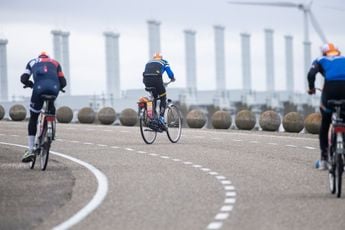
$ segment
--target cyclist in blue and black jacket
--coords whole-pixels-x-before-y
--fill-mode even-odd
[[[28,150],[26,150],[21,162],[31,162],[34,156],[33,151],[34,142],[37,129],[37,124],[38,118],[44,102],[40,95],[46,94],[58,96],[60,90],[62,90],[66,85],[66,80],[62,71],[60,64],[55,60],[49,57],[46,52],[42,52],[38,57],[29,61],[24,72],[21,76],[21,82],[27,87],[33,88],[30,105],[30,117],[28,127]],[[55,109],[54,105],[51,112],[55,114]],[[31,75],[33,75],[33,81],[29,80]]]
[[[153,96],[161,101],[160,102],[160,117],[159,119],[162,125],[165,125],[164,114],[166,106],[166,90],[164,86],[163,79],[162,75],[163,77],[164,72],[166,72],[171,81],[175,81],[174,74],[171,69],[169,63],[168,65],[168,61],[164,60],[161,54],[159,53],[155,53],[150,61],[146,64],[145,69],[143,73],[143,82],[145,85],[145,87],[155,87],[156,89]]]
[[[331,122],[332,112],[327,106],[327,101],[331,99],[345,99],[345,57],[340,54],[339,48],[335,47],[333,43],[329,43],[322,46],[321,50],[322,56],[318,58],[313,62],[308,74],[309,89],[308,92],[310,94],[315,94],[315,78],[317,73],[321,73],[324,78],[324,86],[322,92],[320,109],[322,117],[319,138],[320,143],[321,157],[319,167],[320,170],[324,170],[327,169],[328,152],[328,133],[329,127]]]

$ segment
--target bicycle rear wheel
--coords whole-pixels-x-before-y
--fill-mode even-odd
[[[139,114],[139,118],[140,128],[141,135],[143,139],[146,144],[151,144],[155,141],[157,134],[157,132],[153,130],[149,127],[148,128],[148,123],[149,119],[146,114],[146,110],[145,109],[141,109]]]
[[[335,177],[335,188],[337,197],[339,198],[341,197],[342,187],[342,177],[344,164],[343,163],[343,159],[341,154],[337,154],[336,156],[336,160]]]
[[[178,108],[174,105],[169,105],[166,111],[165,115],[166,117],[165,118],[167,125],[167,135],[169,139],[172,143],[177,143],[179,140],[181,136],[182,130],[182,117],[180,112]]]
[[[42,133],[42,139],[40,151],[40,167],[42,171],[46,170],[47,164],[48,164],[49,154],[51,142],[51,138],[47,136],[47,127],[46,124]]]

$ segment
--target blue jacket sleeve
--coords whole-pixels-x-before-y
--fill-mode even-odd
[[[166,71],[168,76],[170,79],[174,79],[174,74],[170,67],[169,63],[165,60],[164,61],[165,65],[164,66],[164,71]]]

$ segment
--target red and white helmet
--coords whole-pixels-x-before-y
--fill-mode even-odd
[[[340,52],[338,48],[332,43],[328,43],[324,44],[321,48],[321,51],[323,55],[328,56],[336,56],[340,55]]]

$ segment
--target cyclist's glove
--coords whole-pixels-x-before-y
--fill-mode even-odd
[[[171,78],[171,82],[175,82],[177,80],[175,78]]]
[[[311,88],[313,89],[309,89],[308,92],[309,95],[315,94],[316,91],[315,88]]]
[[[30,80],[29,80],[25,83],[25,87],[33,88],[34,83]]]

